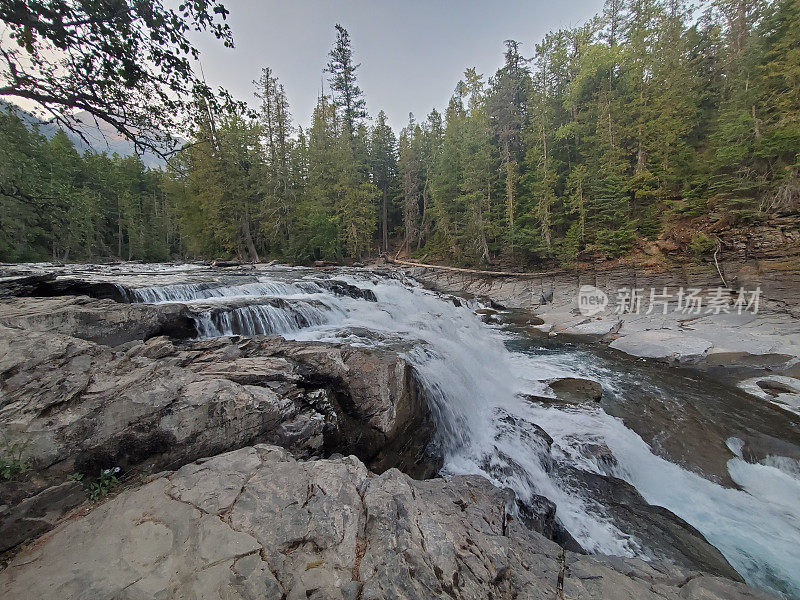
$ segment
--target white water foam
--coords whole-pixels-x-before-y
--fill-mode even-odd
[[[615,527],[593,500],[548,468],[549,456],[535,432],[536,424],[553,437],[552,459],[592,472],[609,471],[583,450],[588,443],[607,445],[617,461],[612,474],[633,484],[648,502],[665,507],[698,528],[751,584],[770,588],[793,598],[800,598],[800,571],[797,558],[800,545],[800,479],[778,458],[770,464],[751,465],[738,456],[728,463],[730,475],[743,489],[727,489],[655,455],[638,435],[597,407],[556,407],[527,402],[520,394],[542,394],[547,390],[541,380],[558,375],[576,374],[574,368],[542,358],[511,351],[504,345],[508,335],[483,324],[470,307],[460,306],[411,282],[367,276],[336,274],[336,278],[373,291],[379,302],[329,294],[300,271],[295,282],[265,280],[236,286],[164,288],[136,292],[157,302],[241,297],[251,295],[322,301],[336,318],[287,322],[271,328],[293,339],[355,343],[370,346],[407,341],[410,345],[403,354],[416,367],[430,395],[438,425],[438,442],[445,455],[445,473],[481,473],[500,486],[511,487],[523,501],[538,493],[557,503],[557,518],[584,547],[593,552],[648,557],[645,548]],[[608,387],[613,387],[614,374],[597,365],[588,369]],[[259,326],[242,323],[240,330],[252,326],[251,334],[261,333]],[[262,321],[277,318],[271,313],[259,317]],[[216,331],[226,333],[234,327],[221,326]],[[581,352],[575,355],[585,360],[590,353]]]

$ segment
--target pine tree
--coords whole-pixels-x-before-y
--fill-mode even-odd
[[[308,166],[307,182],[297,210],[298,217],[296,238],[293,247],[296,255],[303,259],[334,259],[342,256],[336,217],[336,186],[339,185],[340,171],[339,166],[348,155],[342,156],[338,123],[336,116],[336,108],[327,96],[321,95],[313,114],[313,122],[308,134],[308,143],[305,161]]]
[[[415,123],[413,114],[409,114],[409,124],[400,132],[398,169],[401,181],[402,197],[402,209],[404,237],[403,241],[405,250],[409,252],[420,234],[420,202],[422,185],[421,180],[421,163],[423,159],[419,151],[419,139],[422,134],[420,127]]]
[[[397,140],[391,128],[387,123],[387,115],[381,110],[377,118],[377,123],[372,130],[370,149],[370,158],[371,178],[381,197],[381,246],[384,253],[388,251],[390,216],[390,203],[394,196],[397,184]]]
[[[329,81],[332,89],[334,102],[337,108],[341,111],[344,131],[351,138],[355,137],[357,127],[366,116],[366,104],[361,90],[357,83],[356,72],[360,65],[353,62],[350,37],[346,29],[340,25],[336,24],[337,37],[335,45],[329,54],[330,58],[326,70],[330,75]]]
[[[496,135],[505,176],[506,215],[508,231],[508,238],[513,253],[515,230],[514,224],[516,211],[515,200],[520,173],[519,164],[524,154],[522,143],[522,131],[528,121],[527,104],[531,88],[527,61],[519,54],[519,43],[513,40],[506,40],[505,65],[497,73],[491,82],[492,88],[488,104],[488,112],[493,132]]]
[[[459,225],[459,245],[464,249],[464,253],[471,263],[491,263],[491,256],[487,238],[490,230],[488,218],[496,162],[490,138],[490,125],[486,108],[484,82],[475,69],[471,68],[465,72],[466,91],[469,95],[468,110],[463,123],[462,151],[461,164],[463,168],[460,195],[457,201],[462,207],[461,212],[463,220]]]
[[[284,88],[270,68],[264,68],[260,79],[255,83],[257,87],[256,95],[261,101],[259,117],[265,156],[264,170],[259,177],[259,183],[263,197],[263,202],[260,212],[260,219],[263,224],[264,232],[272,253],[282,253],[292,235],[293,209],[294,191],[291,184],[290,156],[292,127],[288,102]]]
[[[445,124],[440,147],[431,176],[431,214],[433,221],[433,238],[428,243],[433,245],[433,250],[438,253],[446,253],[451,259],[461,260],[462,250],[458,243],[458,225],[463,219],[460,213],[461,206],[458,201],[461,191],[463,172],[461,147],[463,143],[464,122],[466,117],[463,101],[465,93],[465,85],[462,80],[457,86],[456,91],[449,103],[445,116]]]

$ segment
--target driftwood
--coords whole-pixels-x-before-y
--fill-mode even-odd
[[[537,277],[560,274],[564,274],[563,270],[540,272],[524,272],[502,271],[490,271],[444,266],[422,263],[404,260],[387,258],[386,261],[393,264],[398,264],[406,266],[432,269],[478,275],[493,277]]]

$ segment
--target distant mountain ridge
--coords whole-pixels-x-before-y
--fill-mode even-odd
[[[96,119],[89,113],[84,110],[73,115],[76,126],[87,140],[71,130],[65,129],[65,133],[73,143],[77,151],[82,155],[86,150],[97,153],[116,154],[123,157],[132,156],[137,154],[133,143],[117,131],[115,127],[104,120]],[[36,130],[49,139],[53,137],[59,129],[64,129],[53,121],[44,120],[13,103],[0,99],[0,111],[13,110],[28,127]],[[140,155],[142,162],[149,168],[164,169],[165,161],[159,156],[152,152],[146,152]]]

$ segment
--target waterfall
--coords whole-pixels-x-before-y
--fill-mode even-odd
[[[127,291],[127,296],[130,301],[156,304],[161,303],[190,302],[215,298],[225,298],[229,299],[238,298],[301,295],[318,293],[323,291],[320,286],[312,282],[287,283],[276,281],[256,281],[243,284],[220,286],[218,282],[190,283],[161,286],[134,288]]]
[[[725,488],[655,454],[641,437],[597,405],[561,406],[526,401],[525,394],[548,395],[545,379],[555,376],[590,376],[601,381],[608,394],[625,393],[616,387],[621,374],[610,370],[589,352],[569,351],[550,357],[515,351],[509,345],[516,334],[483,323],[474,311],[480,302],[453,301],[400,277],[383,277],[363,271],[337,272],[334,281],[312,271],[297,270],[257,276],[248,281],[200,281],[127,289],[128,299],[137,302],[182,302],[195,312],[200,336],[280,334],[290,339],[335,342],[395,349],[414,365],[428,393],[437,426],[436,442],[444,456],[443,474],[482,474],[498,486],[512,488],[522,501],[541,494],[557,504],[557,519],[588,551],[649,558],[646,544],[621,531],[581,486],[559,475],[558,464],[618,477],[635,486],[648,502],[665,507],[700,530],[750,583],[800,598],[800,575],[796,559],[800,541],[800,470],[778,457],[753,465],[736,456],[727,465],[731,477],[742,489]],[[603,465],[585,448],[604,444],[614,456],[613,466]],[[549,450],[536,433],[540,426],[554,439]]]
[[[204,338],[235,335],[255,336],[259,335],[284,334],[316,325],[321,325],[327,321],[330,309],[318,307],[306,302],[289,303],[285,302],[278,304],[255,304],[229,310],[209,310],[195,315],[199,337]]]

